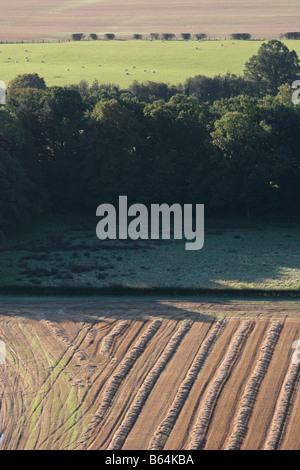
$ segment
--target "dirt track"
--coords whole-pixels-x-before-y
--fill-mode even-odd
[[[216,317],[225,315],[231,317],[235,316],[239,317],[250,316],[257,319],[262,318],[271,319],[300,318],[300,302],[296,300],[261,300],[219,299],[206,298],[191,300],[179,299],[129,298],[57,298],[51,297],[47,298],[15,297],[0,297],[0,314],[9,312],[17,314],[26,314],[26,310],[32,314],[42,310],[53,314],[66,313],[74,314],[79,313],[84,315],[97,314],[112,316],[132,317],[157,316],[170,316],[176,318],[187,318],[191,315],[207,316]]]

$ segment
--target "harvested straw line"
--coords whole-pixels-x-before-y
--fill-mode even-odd
[[[75,357],[81,361],[82,360],[86,359],[86,357],[84,353],[76,346],[72,343],[66,334],[63,329],[62,329],[57,325],[48,320],[41,320],[54,334],[58,339],[64,343],[66,347],[72,351],[73,351]]]
[[[224,318],[215,324],[210,333],[205,339],[202,344],[177,393],[176,396],[171,405],[166,416],[160,424],[155,432],[153,437],[149,444],[148,449],[155,450],[163,449],[166,441],[170,434],[186,400],[194,383],[208,356],[224,324]]]
[[[69,339],[64,331],[57,325],[48,320],[42,320],[42,323],[46,325],[52,331],[56,337],[64,343],[67,347],[71,347],[72,345],[71,341]]]
[[[117,336],[121,335],[125,328],[128,326],[129,322],[128,320],[124,320],[126,321],[119,322],[112,330],[108,335],[103,338],[101,345],[100,353],[106,356],[110,356],[110,351],[114,340]]]
[[[142,409],[158,378],[166,366],[166,365],[176,350],[182,339],[191,326],[191,322],[184,321],[177,331],[172,337],[160,358],[149,373],[139,390],[122,423],[114,435],[110,444],[107,450],[114,450],[121,449],[127,437]]]
[[[238,412],[234,420],[232,432],[225,447],[226,450],[236,450],[240,448],[248,430],[248,423],[252,413],[255,401],[257,395],[262,381],[268,369],[273,353],[274,349],[279,337],[282,326],[279,321],[274,321],[268,331],[266,338],[261,348],[258,360],[254,370],[247,384],[240,403]]]
[[[90,437],[92,429],[99,424],[99,423],[103,418],[107,410],[110,406],[119,387],[121,382],[125,377],[135,362],[144,350],[147,344],[157,331],[161,325],[161,320],[155,319],[150,325],[130,351],[124,358],[119,365],[116,371],[109,380],[105,388],[101,402],[101,404],[93,418],[85,433],[85,440]]]
[[[273,417],[268,435],[264,447],[265,450],[275,450],[277,449],[288,413],[290,402],[294,389],[298,376],[300,364],[291,362],[285,377],[279,396]]]
[[[191,433],[190,441],[188,445],[188,450],[197,450],[202,448],[205,444],[205,437],[207,429],[217,397],[235,361],[246,334],[247,334],[252,322],[250,320],[244,321],[235,334],[229,346],[228,351],[208,389],[201,406],[193,429]]]

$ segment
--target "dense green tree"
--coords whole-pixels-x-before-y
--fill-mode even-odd
[[[36,73],[28,73],[26,74],[20,74],[15,78],[10,81],[7,86],[7,89],[8,97],[21,89],[31,88],[41,90],[45,90],[46,88],[45,80]]]
[[[81,41],[84,37],[84,33],[73,33],[72,36],[72,40],[75,41]]]
[[[294,107],[294,105],[292,102],[292,93],[290,84],[284,84],[279,87],[278,92],[276,96],[276,100],[285,105],[290,107]]]
[[[242,77],[227,73],[226,75],[222,76],[208,77],[200,75],[187,79],[184,84],[184,93],[189,96],[195,96],[202,102],[207,102],[211,103],[222,98],[227,98],[241,94],[248,95],[253,95],[257,93],[257,89],[252,82]]]
[[[30,202],[27,197],[26,193],[30,186],[30,182],[20,164],[18,160],[10,155],[8,151],[0,147],[0,230],[5,231],[9,229],[16,228],[20,223],[24,223],[28,218],[30,214]]]
[[[201,40],[206,38],[208,36],[204,33],[197,33],[194,35],[197,40]]]
[[[183,40],[189,40],[191,38],[191,34],[189,33],[182,33],[181,36]]]
[[[244,73],[246,78],[253,81],[260,86],[267,92],[276,95],[280,86],[285,83],[292,83],[298,76],[300,72],[299,59],[295,51],[294,50],[290,51],[287,46],[278,40],[272,40],[267,43],[262,44],[257,54],[251,57],[249,61],[245,65]]]
[[[80,94],[76,91],[61,87],[48,87],[41,100],[38,115],[40,130],[41,141],[40,152],[40,159],[43,170],[45,181],[45,186],[51,198],[52,209],[56,211],[69,211],[76,204],[80,204],[82,197],[81,171],[83,138],[84,124],[84,108]]]
[[[107,40],[111,40],[115,39],[115,34],[111,33],[106,33],[104,36]]]
[[[284,37],[288,39],[294,39],[292,40],[299,39],[300,39],[300,32],[288,32],[284,34]]]
[[[188,202],[190,194],[190,178],[195,166],[199,167],[199,162],[207,159],[207,151],[206,141],[208,137],[207,126],[209,119],[209,112],[207,106],[200,106],[196,98],[176,94],[166,103],[160,100],[146,106],[144,112],[146,118],[148,152],[151,157],[152,168],[151,172],[152,184],[155,188],[152,195],[161,195],[161,202],[165,198],[167,202],[182,201]]]
[[[105,201],[116,201],[120,193],[130,196],[134,192],[135,188],[134,177],[137,154],[140,138],[140,124],[134,112],[124,105],[120,104],[117,100],[113,99],[97,103],[90,117],[88,137],[88,142],[86,150],[85,165],[84,172],[87,179],[90,193],[94,199],[98,198]]]
[[[215,122],[215,129],[212,133],[212,143],[219,148],[221,152],[216,167],[216,174],[218,183],[214,187],[212,203],[219,207],[229,207],[233,214],[243,214],[249,217],[252,213],[260,210],[259,201],[264,201],[266,206],[271,196],[270,177],[270,168],[268,168],[268,159],[267,136],[269,132],[269,127],[263,122],[258,124],[247,115],[239,112],[229,112]]]
[[[99,83],[96,79],[90,86],[87,81],[82,81],[77,84],[68,85],[64,88],[77,91],[80,95],[85,109],[91,112],[95,106],[99,101],[106,101],[112,99],[118,100],[123,90],[120,89],[118,85]]]
[[[117,203],[119,195],[126,194],[130,202],[205,203],[207,214],[222,215],[226,213],[238,216],[255,216],[269,213],[298,215],[300,206],[294,203],[300,198],[300,164],[299,157],[300,135],[300,106],[295,106],[291,100],[292,90],[289,85],[280,85],[276,96],[266,93],[266,79],[258,81],[229,74],[213,77],[196,76],[177,86],[154,82],[134,83],[126,90],[112,84],[95,82],[91,85],[83,81],[78,84],[61,87],[47,87],[36,74],[18,76],[12,83],[7,105],[0,110],[0,231],[4,231],[37,216],[42,209],[56,213],[73,213],[94,214],[95,208],[101,201]]]
[[[251,38],[251,34],[247,33],[232,33],[231,36],[232,39],[237,40],[250,40]]]
[[[4,232],[9,229],[14,228],[23,223],[28,222],[39,214],[45,198],[41,193],[38,181],[35,181],[35,176],[31,170],[31,163],[28,159],[29,155],[26,153],[28,143],[26,139],[26,135],[18,120],[7,111],[0,109],[0,231]]]
[[[129,92],[139,100],[146,103],[150,103],[159,100],[169,101],[169,99],[180,91],[180,86],[170,85],[162,82],[158,82],[148,81],[141,83],[134,81],[129,87]]]
[[[261,118],[269,127],[269,136],[268,145],[271,158],[267,165],[271,171],[270,183],[277,195],[276,206],[281,214],[293,214],[300,213],[298,206],[295,206],[295,201],[299,200],[300,194],[300,158],[299,154],[300,140],[299,130],[300,126],[300,111],[299,107],[295,106],[286,105],[276,98],[268,96],[260,101],[258,105],[261,113]]]
[[[175,34],[171,33],[162,33],[162,36],[164,40],[170,40],[174,38],[175,36]]]

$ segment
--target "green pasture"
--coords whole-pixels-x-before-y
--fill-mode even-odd
[[[64,85],[85,80],[91,83],[96,79],[101,83],[113,83],[125,88],[135,80],[142,82],[149,80],[154,81],[160,81],[173,84],[183,83],[187,78],[200,74],[211,76],[228,72],[239,74],[243,72],[245,62],[258,51],[263,41],[235,41],[229,40],[221,41],[167,41],[129,40],[125,41],[116,40],[112,41],[91,41],[56,43],[44,43],[0,44],[0,80],[7,82],[19,74],[36,72],[45,79],[47,85]],[[289,49],[294,49],[300,57],[300,41],[291,41],[285,41]]]

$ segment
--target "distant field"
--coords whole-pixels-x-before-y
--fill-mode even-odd
[[[111,32],[123,35],[135,33],[166,32],[178,33],[187,32],[194,33],[203,32],[213,36],[223,36],[235,32],[247,32],[257,37],[278,37],[282,33],[299,30],[300,16],[300,6],[298,1],[274,0],[232,0],[228,1],[212,0],[190,0],[186,2],[179,0],[121,0],[54,0],[3,0],[1,4],[1,17],[0,40],[24,40],[40,38],[50,38],[68,35],[75,32],[100,33]]]
[[[294,349],[300,333],[299,302],[236,302],[232,301],[218,302],[211,300],[207,302],[98,299],[73,300],[0,298],[0,337],[5,345],[6,357],[0,364],[0,450],[45,449],[58,450],[87,449],[92,450],[225,449],[300,449],[299,421],[300,400],[298,375],[300,366],[298,361],[299,351]]]
[[[211,76],[228,72],[241,74],[248,59],[257,52],[262,43],[261,41],[224,41],[207,41],[203,42],[191,41],[140,41],[129,40],[127,41],[107,41],[34,44],[0,44],[0,79],[7,82],[19,74],[36,72],[45,79],[47,85],[62,85],[87,80],[90,84],[96,79],[101,83],[114,83],[126,87],[135,80],[141,82],[149,80],[166,82],[174,84],[183,83],[187,78],[200,74]],[[284,41],[290,49],[295,49],[300,57],[300,41]]]

